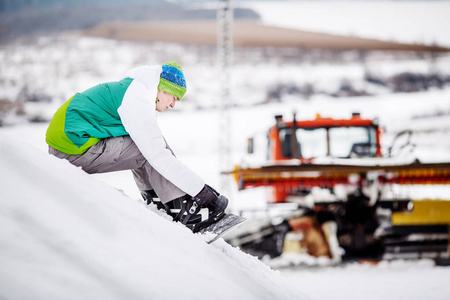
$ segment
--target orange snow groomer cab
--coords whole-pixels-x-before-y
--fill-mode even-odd
[[[359,113],[354,113],[350,119],[343,119],[323,118],[318,115],[314,120],[307,120],[297,121],[294,115],[293,121],[285,122],[281,116],[275,116],[276,124],[269,129],[268,134],[268,158],[273,163],[278,163],[294,159],[298,159],[301,164],[314,163],[314,159],[329,157],[336,158],[381,157],[380,136],[381,131],[377,119],[362,119]],[[288,191],[295,189],[297,184],[291,180],[283,182],[282,180],[273,185],[274,193],[272,202],[285,202]],[[306,184],[309,186],[321,186],[328,185],[333,186],[341,181],[347,182],[347,176],[341,176],[343,178],[337,177],[331,182],[327,182],[316,177],[309,182],[302,181],[302,184]]]

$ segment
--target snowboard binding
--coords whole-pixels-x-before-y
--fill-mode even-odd
[[[187,195],[176,199],[166,204],[167,210],[166,208],[167,213],[173,217],[174,221],[180,222],[191,230],[196,233],[212,224],[217,222],[224,216],[224,212],[228,204],[228,199],[222,195],[218,196],[218,199],[214,206],[200,206],[198,203],[198,199]]]

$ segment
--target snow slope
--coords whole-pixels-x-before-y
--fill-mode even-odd
[[[281,276],[256,259],[233,248],[221,240],[211,245],[206,244],[199,235],[194,235],[181,225],[168,221],[158,212],[146,209],[140,202],[130,199],[114,188],[99,181],[66,162],[46,154],[27,143],[17,140],[5,133],[0,133],[0,186],[1,194],[0,217],[0,299],[209,299],[212,294],[215,299],[295,299],[302,298],[293,286],[286,285]]]
[[[444,300],[450,297],[448,282],[450,267],[435,267],[431,261],[381,263],[377,266],[356,264],[332,268],[303,268],[273,272],[257,260],[220,241],[212,245],[206,245],[201,239],[178,225],[168,222],[156,213],[146,209],[137,201],[138,195],[129,199],[110,186],[122,187],[128,195],[138,192],[128,171],[90,176],[66,162],[47,155],[44,139],[46,124],[24,124],[0,129],[0,299],[142,299],[172,299],[176,297],[188,299],[208,299],[211,293],[218,299],[309,299],[366,299],[418,299]],[[217,176],[215,142],[200,144],[206,135],[214,133],[214,126],[195,135],[188,134],[205,124],[211,124],[217,117],[216,113],[202,111],[195,112],[160,115],[160,123],[178,156],[206,178]],[[245,140],[246,135],[266,125],[261,120],[271,123],[272,113],[289,112],[296,105],[289,103],[282,107],[273,104],[259,109],[237,108],[234,112],[232,121],[237,130],[236,141]],[[406,118],[420,111],[419,103],[427,99],[429,106],[423,113],[448,107],[446,91],[416,94],[413,98],[397,96],[392,114],[409,99],[409,110],[399,122],[406,126],[413,124]],[[314,113],[316,109],[343,114],[352,108],[359,109],[373,103],[368,98],[363,101],[348,99],[341,101],[321,99],[313,105],[303,101],[299,106],[306,115]],[[420,128],[431,128],[448,124],[448,118],[444,117],[447,121],[426,119]],[[370,114],[379,115],[386,103],[377,98],[378,106],[370,106]],[[244,207],[248,197],[254,200],[255,191],[239,193]],[[448,147],[431,143],[430,148],[442,148],[443,158],[449,158]],[[448,142],[448,125],[444,125],[440,140]],[[387,115],[382,119],[395,128],[394,116]],[[423,152],[426,158],[431,158],[431,150]],[[207,286],[201,289],[196,287],[206,282]],[[258,197],[264,204],[264,196]],[[177,126],[177,121],[185,126]],[[96,180],[106,181],[108,185]]]

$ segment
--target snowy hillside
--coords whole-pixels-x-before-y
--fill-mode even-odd
[[[183,226],[170,222],[153,210],[148,210],[140,203],[125,196],[115,189],[98,181],[64,161],[43,153],[39,150],[6,134],[0,134],[0,187],[1,191],[0,224],[0,299],[208,299],[212,296],[216,299],[302,299],[293,286],[288,286],[280,276],[255,258],[245,254],[227,244],[222,239],[211,245],[206,244],[199,235],[195,236]]]
[[[237,5],[254,9],[261,17],[265,24],[309,31],[322,32],[348,36],[354,36],[408,43],[415,43],[431,45],[436,44],[443,46],[450,47],[449,21],[450,7],[450,2],[446,1],[389,1],[385,0],[365,1],[337,1],[325,0],[323,1],[267,1],[241,2]]]
[[[138,200],[137,190],[128,172],[90,176],[66,162],[47,155],[43,138],[47,124],[24,124],[0,129],[0,266],[0,299],[172,299],[180,297],[187,299],[209,299],[209,295],[215,295],[214,299],[343,299],[352,300],[403,299],[420,299],[442,300],[450,298],[450,289],[447,283],[450,273],[450,268],[434,266],[433,261],[403,262],[383,262],[377,266],[353,264],[334,268],[283,270],[279,273],[270,270],[254,257],[244,254],[220,240],[209,246],[198,236],[194,236],[180,225],[169,222],[153,210],[147,210]],[[201,144],[212,128],[198,135],[188,135],[204,124],[212,124],[217,117],[214,113],[205,111],[194,114],[161,114],[160,122],[178,156],[204,177],[217,183],[217,153],[213,141]],[[242,130],[242,137],[260,125],[255,122],[262,117],[270,118],[273,112],[289,111],[289,107],[281,108],[271,105],[262,110],[241,109],[235,110],[236,126]],[[435,93],[432,98],[437,102],[430,102],[430,110],[446,106],[445,93]],[[243,193],[234,201],[256,200],[265,201],[260,193]],[[324,99],[316,103],[329,113],[338,106]],[[417,113],[426,94],[421,94],[410,108],[409,113]],[[373,104],[373,114],[379,114],[384,109]],[[339,103],[354,108],[355,102],[347,100]],[[111,186],[122,188],[132,197],[125,196]],[[445,131],[439,131],[442,140],[449,136]],[[399,123],[409,120],[404,116]],[[107,186],[96,179],[108,182]]]

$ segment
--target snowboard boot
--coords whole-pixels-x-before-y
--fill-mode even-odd
[[[171,201],[165,204],[168,209],[168,213],[173,217],[174,221],[180,222],[189,228],[195,233],[220,220],[225,214],[224,212],[228,204],[228,199],[217,192],[209,186],[207,184],[197,196],[193,197],[186,195]]]
[[[145,203],[148,205],[152,203],[156,205],[158,210],[163,210],[167,211],[166,207],[165,206],[161,201],[153,189],[151,190],[140,191]]]

